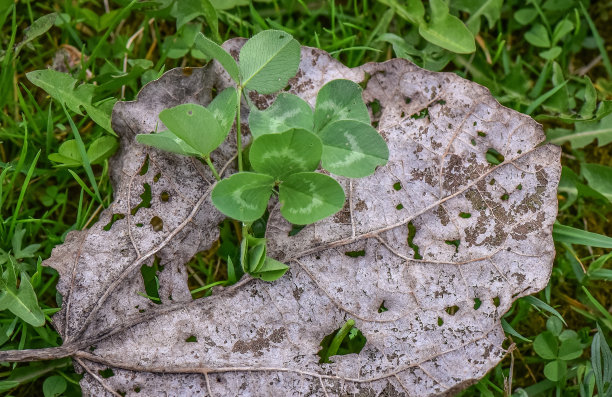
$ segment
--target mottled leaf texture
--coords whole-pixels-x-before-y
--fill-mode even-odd
[[[481,378],[504,357],[504,333],[499,320],[516,298],[534,293],[546,286],[555,253],[551,233],[557,210],[556,189],[560,174],[559,147],[539,144],[545,139],[541,128],[534,120],[499,105],[486,89],[452,74],[427,72],[402,59],[348,69],[320,50],[304,47],[297,76],[290,81],[291,91],[314,106],[318,89],[331,80],[341,78],[360,83],[370,76],[363,93],[366,104],[372,104],[374,125],[389,145],[389,162],[364,179],[336,178],[348,196],[343,211],[288,236],[292,226],[281,218],[277,205],[271,212],[267,233],[269,256],[290,266],[290,270],[273,284],[247,277],[232,287],[216,288],[211,296],[193,301],[187,288],[185,262],[198,251],[208,248],[218,236],[217,224],[224,218],[213,208],[209,196],[214,178],[197,160],[161,152],[133,141],[136,134],[154,131],[159,110],[182,103],[208,104],[212,85],[219,91],[232,82],[216,61],[201,69],[174,69],[144,88],[135,102],[117,103],[113,115],[113,127],[121,137],[121,148],[111,164],[116,200],[91,229],[72,232],[45,263],[60,272],[58,288],[63,297],[62,310],[54,316],[54,323],[64,339],[63,347],[40,351],[0,352],[0,360],[72,356],[78,371],[85,373],[81,382],[85,395],[262,396],[409,396],[452,395]],[[352,318],[368,341],[360,353],[332,357],[333,363],[319,364],[320,342]],[[158,259],[160,267],[160,306],[137,293],[145,291],[139,269]],[[219,169],[231,163],[232,143],[225,143],[211,155]],[[274,97],[250,95],[260,109],[268,107]],[[235,57],[244,41],[235,39],[224,45]],[[496,166],[485,157],[490,148],[504,157]],[[150,189],[150,204],[140,197]],[[103,377],[99,371],[112,369],[112,376]],[[345,255],[360,250],[364,255]]]

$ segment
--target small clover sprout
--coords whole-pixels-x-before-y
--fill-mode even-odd
[[[181,155],[199,157],[206,162],[218,181],[210,195],[216,208],[227,216],[242,222],[241,265],[244,271],[265,281],[272,281],[279,278],[288,270],[288,266],[266,256],[266,238],[255,238],[250,226],[264,215],[272,195],[277,195],[281,205],[280,211],[283,217],[295,225],[311,224],[334,214],[342,209],[346,200],[342,186],[332,177],[316,171],[321,167],[332,174],[352,178],[360,178],[373,174],[377,167],[386,164],[389,154],[386,142],[371,125],[369,113],[361,95],[362,88],[350,80],[332,80],[319,90],[314,110],[302,98],[285,92],[279,93],[274,103],[265,110],[250,109],[249,126],[253,140],[248,150],[250,169],[244,170],[240,125],[240,100],[245,92],[254,91],[264,95],[280,91],[296,73],[300,62],[300,44],[288,33],[276,30],[267,30],[256,35],[245,43],[239,54],[239,63],[221,47],[200,33],[195,40],[196,48],[212,59],[216,59],[235,82],[237,88],[228,88],[221,93],[206,107],[194,104],[185,104],[161,111],[159,117],[167,129],[157,133],[137,135],[138,142]],[[210,155],[227,137],[236,120],[238,172],[222,180],[210,159]]]

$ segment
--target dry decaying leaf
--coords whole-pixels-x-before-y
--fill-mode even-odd
[[[113,115],[113,128],[122,136],[121,149],[112,166],[117,199],[97,224],[85,232],[72,232],[46,263],[59,271],[61,277],[58,288],[65,302],[53,319],[65,342],[61,348],[30,352],[30,359],[72,355],[78,370],[86,372],[81,384],[86,395],[315,395],[328,396],[354,394],[373,396],[452,394],[478,380],[505,356],[500,318],[516,298],[536,292],[546,285],[555,253],[550,231],[557,212],[556,189],[560,174],[559,148],[549,145],[537,146],[544,138],[541,127],[530,118],[498,105],[486,89],[452,74],[427,72],[402,59],[348,69],[320,50],[303,47],[301,67],[289,90],[313,104],[319,88],[331,79],[344,78],[367,83],[363,94],[366,103],[375,103],[373,118],[390,149],[390,162],[368,178],[350,181],[339,177],[349,198],[343,211],[288,237],[289,226],[274,211],[268,226],[271,255],[292,265],[290,272],[273,284],[248,278],[205,299],[191,300],[184,263],[199,250],[207,248],[218,236],[217,224],[223,219],[209,201],[213,178],[199,162],[137,145],[134,135],[154,130],[160,110],[185,102],[209,103],[213,86],[222,90],[230,81],[217,63],[198,69],[174,69],[144,88],[135,102],[117,103]],[[332,357],[332,364],[318,364],[319,342],[351,317],[368,340],[361,353]],[[160,275],[161,306],[138,294],[145,291],[139,268],[157,258],[164,267]],[[230,164],[235,144],[227,142],[212,156],[219,167]],[[504,156],[502,164],[492,166],[485,157],[491,147]],[[266,107],[273,98],[252,96],[255,105]],[[224,44],[235,54],[244,41],[234,40]],[[150,206],[140,197],[150,190]],[[346,256],[350,251],[360,251],[361,256]],[[0,352],[0,361],[12,356]]]

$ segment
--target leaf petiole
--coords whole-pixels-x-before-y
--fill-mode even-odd
[[[219,181],[221,180],[220,176],[217,171],[210,159],[210,156],[203,156],[204,160],[211,170],[217,181]]]
[[[238,168],[239,172],[243,171],[242,156],[241,131],[241,117],[240,113],[241,109],[241,98],[243,87],[240,85],[238,85],[237,94],[237,111],[236,120],[237,142]]]

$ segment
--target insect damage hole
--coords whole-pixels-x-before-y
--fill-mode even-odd
[[[115,375],[113,370],[111,368],[107,368],[103,370],[99,370],[98,372],[101,377],[105,379],[109,378]]]
[[[197,337],[194,335],[192,335],[190,336],[184,340],[186,341],[184,342],[193,343],[197,342]]]
[[[445,308],[445,312],[450,315],[453,316],[459,311],[459,307],[457,305],[453,305]]]
[[[131,216],[135,216],[139,209],[142,208],[150,208],[151,206],[151,202],[152,196],[151,187],[148,183],[144,183],[143,186],[144,190],[142,194],[140,195],[141,201],[137,206],[131,209]]]
[[[166,191],[163,191],[160,195],[160,200],[163,202],[168,202],[170,198],[170,194]]]
[[[438,326],[442,326],[444,324],[444,320],[440,317],[438,317],[437,322]]]
[[[159,294],[159,280],[158,276],[159,272],[163,271],[164,266],[160,265],[161,260],[158,256],[154,256],[154,260],[151,265],[143,264],[140,269],[144,284],[145,288],[145,293],[139,293],[139,295],[143,296],[149,299],[156,304],[162,304]]]
[[[383,300],[380,305],[378,309],[378,313],[382,313],[387,311],[389,310],[385,305],[385,301]]]
[[[113,224],[117,221],[125,218],[125,215],[123,214],[113,214],[108,224],[103,227],[103,230],[108,231],[112,228]]]
[[[401,181],[400,183],[399,181],[393,184],[393,189],[396,191],[398,191],[402,189]]]
[[[471,213],[461,212],[459,213],[459,217],[466,219],[470,218],[471,217]]]
[[[422,259],[422,257],[419,253],[419,246],[414,243],[414,238],[416,234],[416,229],[412,222],[409,222],[407,226],[408,228],[408,233],[407,242],[409,247],[413,249],[414,253],[413,258],[416,259]]]
[[[365,250],[359,250],[355,251],[349,251],[345,252],[345,255],[354,258],[364,256],[365,256]]]
[[[163,221],[160,217],[156,216],[155,215],[152,219],[151,217],[150,223],[153,228],[154,232],[158,232],[163,230]]]
[[[486,153],[486,160],[492,165],[498,165],[504,162],[505,158],[505,157],[496,150],[493,148],[489,148]]]
[[[344,325],[323,338],[320,344],[322,348],[317,354],[320,358],[319,363],[334,363],[329,358],[335,355],[359,354],[365,345],[367,340],[359,329],[355,327],[355,322],[353,319],[349,319]]]
[[[143,163],[141,166],[139,171],[139,175],[143,176],[144,175],[148,172],[149,166],[149,158],[148,154],[147,154]]]
[[[425,108],[420,111],[411,115],[411,118],[414,119],[419,119],[427,117],[429,118],[429,113],[428,108]]]
[[[475,297],[477,298],[474,298],[474,307],[473,305],[474,310],[478,310],[482,303],[482,302],[479,298]]]
[[[457,240],[445,240],[445,243],[449,245],[451,245],[455,247],[455,253],[458,253],[458,251],[460,244],[460,239],[455,239]]]

